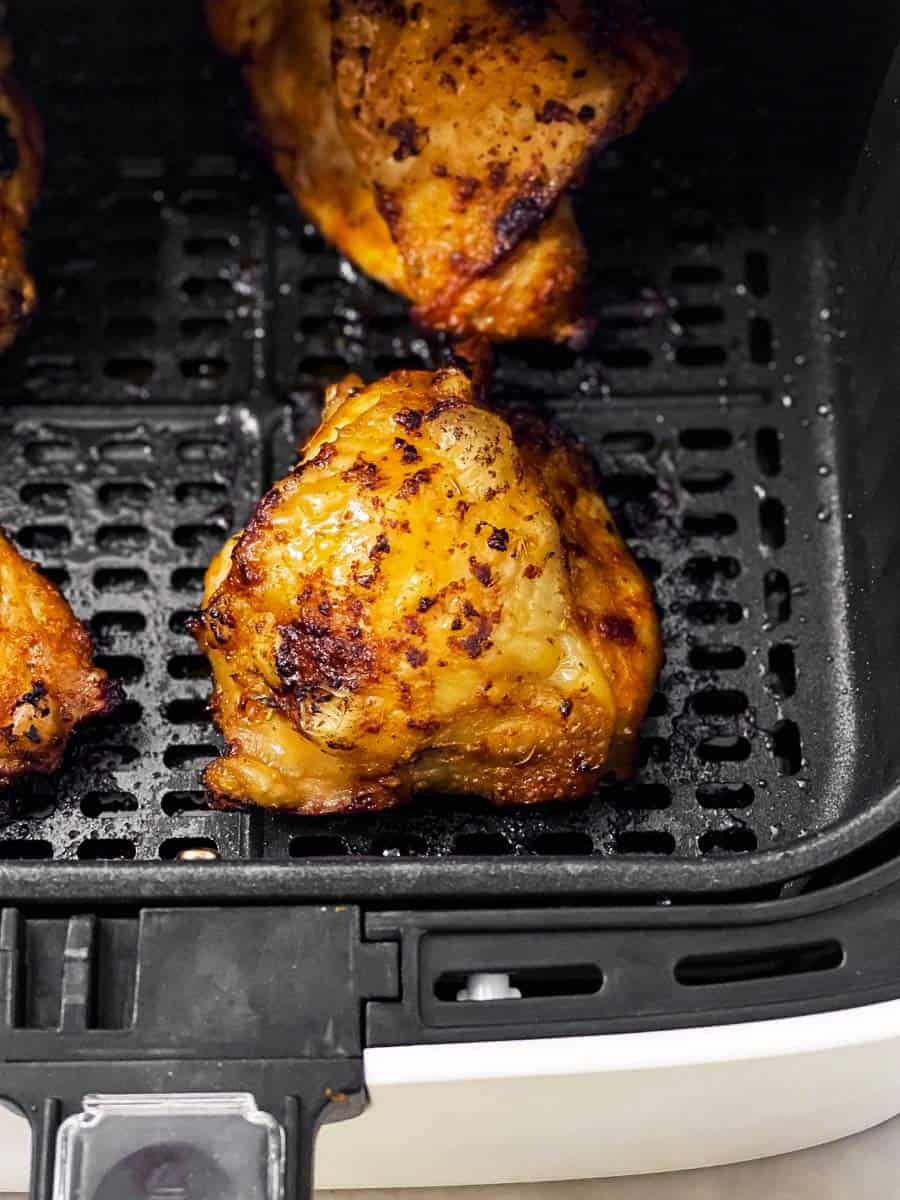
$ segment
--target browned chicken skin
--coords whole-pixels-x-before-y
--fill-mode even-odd
[[[418,790],[482,795],[497,805],[531,803],[586,794],[604,773],[627,773],[660,662],[659,629],[649,588],[609,516],[588,457],[578,444],[532,415],[507,419],[482,405],[480,379],[455,366],[434,372],[399,371],[367,387],[355,376],[329,390],[321,425],[308,442],[301,462],[261,500],[245,530],[225,546],[208,570],[203,609],[192,630],[214,668],[213,711],[228,750],[206,770],[206,785],[219,804],[254,803],[309,814],[380,809],[406,802]]]
[[[105,672],[92,664],[92,641],[56,587],[16,550],[9,540],[0,532],[0,792],[19,777],[32,772],[47,773],[59,768],[69,735],[82,720],[111,711],[118,697],[118,687],[109,681]]]
[[[519,0],[427,0],[423,3],[355,0],[207,0],[210,23],[219,45],[241,59],[274,164],[299,202],[332,241],[375,278],[412,299],[423,323],[459,334],[478,331],[496,340],[524,337],[580,342],[590,326],[583,313],[582,281],[587,256],[565,191],[581,178],[592,152],[633,129],[647,110],[670,93],[685,70],[682,43],[635,16],[633,3],[607,3],[602,20],[584,0],[523,3]]]
[[[8,41],[0,37],[0,350],[7,348],[33,312],[36,302],[36,290],[25,259],[23,237],[39,188],[43,149],[40,124],[36,113],[27,97],[16,83],[10,72],[11,55]]]

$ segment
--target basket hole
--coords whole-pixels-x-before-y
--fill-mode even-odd
[[[152,360],[141,357],[127,357],[123,358],[112,358],[105,364],[104,373],[109,378],[120,380],[136,386],[145,386],[153,377],[155,368]]]
[[[164,813],[169,816],[178,816],[182,814],[208,810],[205,793],[200,790],[178,790],[165,793],[162,798],[161,807]]]
[[[158,289],[156,282],[151,277],[137,277],[133,278],[120,278],[109,280],[106,285],[106,293],[110,301],[114,303],[132,303],[138,301],[151,301],[157,297]]]
[[[175,591],[201,594],[203,590],[205,577],[205,567],[181,567],[173,571],[171,577],[171,585]]]
[[[612,474],[604,477],[604,494],[623,500],[638,499],[646,499],[656,490],[656,479],[653,475],[633,473],[635,474]]]
[[[749,321],[748,332],[751,359],[755,364],[767,366],[771,364],[773,357],[772,326],[767,319],[760,317],[754,317]]]
[[[775,428],[765,427],[756,431],[755,446],[757,460],[760,470],[765,476],[772,477],[777,476],[781,469],[781,447],[780,436]]]
[[[152,447],[147,441],[132,439],[130,440],[113,440],[103,443],[99,448],[100,457],[106,461],[116,463],[127,463],[142,462],[152,457]]]
[[[698,845],[702,854],[751,852],[757,848],[757,839],[752,830],[742,827],[735,827],[723,830],[708,830],[699,836]]]
[[[103,568],[96,571],[93,578],[95,587],[100,591],[124,594],[129,594],[141,591],[149,586],[149,576],[142,568]]]
[[[374,839],[370,853],[377,855],[382,858],[418,858],[420,854],[428,854],[428,845],[425,840],[412,834],[400,833],[388,833]]]
[[[688,582],[693,586],[699,588],[708,587],[718,581],[732,581],[740,575],[741,567],[738,559],[731,556],[717,556],[703,555],[690,558],[684,565],[683,572]]]
[[[206,679],[210,677],[211,671],[209,663],[206,657],[200,654],[175,655],[168,661],[168,672],[171,677],[178,679]]]
[[[109,319],[105,328],[105,335],[112,340],[127,341],[149,337],[156,332],[156,323],[152,318],[145,316],[118,316]]]
[[[454,854],[475,856],[508,855],[512,850],[507,840],[500,835],[483,832],[474,832],[459,835],[454,839],[453,850]]]
[[[748,704],[747,696],[741,691],[734,689],[709,689],[694,694],[691,698],[691,704],[695,713],[700,717],[733,716],[746,711]]]
[[[210,357],[189,357],[182,360],[180,366],[182,375],[188,379],[219,381],[227,375],[229,368],[228,360],[222,356],[212,356]]]
[[[196,614],[195,609],[181,609],[172,613],[169,619],[169,628],[174,633],[184,636],[189,634],[188,623]]]
[[[674,320],[684,326],[704,326],[724,323],[725,313],[720,305],[688,305],[676,309],[673,314]]]
[[[727,361],[727,353],[724,347],[718,346],[701,346],[689,345],[677,347],[675,355],[676,361],[682,366],[698,367],[722,365]]]
[[[571,831],[552,831],[543,833],[532,839],[529,844],[529,849],[534,853],[544,855],[558,855],[562,856],[571,855],[579,856],[593,854],[594,844],[592,837],[585,832]]]
[[[78,849],[78,858],[85,860],[115,860],[134,859],[136,852],[134,844],[127,838],[97,838],[83,841]]]
[[[116,790],[96,790],[85,794],[80,803],[82,813],[87,817],[94,818],[113,813],[137,811],[138,805],[137,799],[128,792]]]
[[[219,235],[207,235],[205,236],[193,236],[185,239],[183,245],[186,254],[199,256],[207,254],[228,256],[232,255],[238,240]]]
[[[692,647],[689,653],[689,664],[692,669],[703,671],[733,670],[743,667],[746,661],[746,653],[741,647],[733,645],[698,645]]]
[[[186,338],[217,337],[223,337],[228,335],[230,328],[230,322],[227,317],[215,316],[186,318],[180,322],[180,332]]]
[[[712,286],[722,283],[724,276],[722,270],[715,266],[699,264],[684,264],[673,268],[671,276],[673,284],[688,286]]]
[[[615,785],[607,791],[600,792],[604,799],[608,793],[610,799],[617,807],[628,810],[661,810],[670,807],[672,799],[671,791],[666,785],[657,783],[644,783],[646,784]]]
[[[308,857],[336,857],[345,856],[350,852],[347,843],[339,837],[326,835],[302,835],[291,838],[289,845],[289,853],[291,857],[303,858]]]
[[[131,611],[112,611],[97,613],[91,619],[91,628],[94,635],[99,641],[111,640],[118,636],[132,635],[146,629],[146,619],[142,613]]]
[[[144,551],[149,543],[150,537],[148,530],[142,526],[126,524],[112,524],[100,526],[96,533],[96,543],[99,549],[106,553],[126,556]]]
[[[195,744],[173,745],[166,748],[163,757],[164,765],[171,769],[179,769],[191,766],[201,761],[206,762],[218,756],[218,750],[213,744]]]
[[[182,283],[181,290],[184,297],[190,300],[203,301],[212,304],[220,304],[233,298],[234,294],[233,285],[229,280],[218,278],[189,277]]]
[[[76,753],[80,763],[87,768],[98,770],[116,771],[135,763],[140,758],[140,751],[134,746],[123,744],[114,744],[92,745],[82,743],[77,748]]]
[[[25,860],[48,859],[52,857],[53,851],[51,842],[41,839],[1,839],[0,844],[0,859],[9,860]]]
[[[144,663],[139,657],[130,655],[105,655],[101,654],[95,656],[95,662],[97,666],[106,671],[110,678],[125,683],[133,683],[137,681],[144,675]]]
[[[216,843],[213,839],[204,837],[178,837],[166,839],[162,842],[159,849],[159,857],[163,860],[175,860],[186,851],[199,850],[211,851],[218,857],[218,848]]]
[[[694,955],[685,957],[675,964],[674,973],[677,982],[685,986],[712,986],[788,976],[836,969],[844,963],[844,950],[838,941],[831,939],[815,943],[741,951],[732,951],[711,955]]]
[[[793,647],[785,642],[770,647],[768,654],[768,674],[765,682],[774,694],[781,698],[787,698],[793,695],[796,689],[796,667]]]
[[[125,482],[113,482],[102,484],[98,490],[98,499],[103,506],[113,508],[129,507],[136,508],[142,508],[150,502],[153,492],[151,485],[145,483],[129,481]]]
[[[766,572],[764,579],[764,602],[767,621],[772,625],[782,623],[788,620],[791,614],[791,595],[789,582],[786,574],[782,571],[773,569]]]
[[[772,497],[767,497],[760,502],[759,509],[759,519],[760,533],[763,545],[769,549],[774,550],[781,548],[785,544],[786,536],[786,519],[784,506],[780,501]]]
[[[66,509],[69,503],[70,491],[68,485],[61,483],[30,483],[22,486],[19,493],[21,501],[26,505],[50,511],[58,511]]]
[[[177,485],[175,491],[175,497],[178,502],[209,506],[219,504],[228,497],[228,490],[225,485],[212,481],[189,481]]]
[[[645,454],[651,450],[654,444],[654,438],[649,432],[632,430],[630,431],[617,431],[604,434],[601,440],[603,445],[609,447],[613,452],[622,453]]]
[[[599,358],[603,365],[612,369],[640,369],[648,367],[652,362],[652,355],[650,351],[639,347],[631,346],[606,347],[599,352]]]
[[[225,522],[211,524],[204,524],[194,523],[177,526],[173,532],[173,540],[176,545],[191,552],[202,552],[210,554],[219,549],[227,532]]]
[[[734,477],[732,472],[727,470],[697,469],[686,473],[681,478],[682,486],[689,492],[693,494],[708,494],[722,491],[729,487],[733,481]]]
[[[336,382],[348,373],[350,366],[344,358],[333,355],[307,355],[299,362],[299,370],[302,374],[311,375],[316,378]]]
[[[696,750],[701,760],[712,763],[733,762],[745,761],[751,754],[751,746],[749,740],[745,737],[737,735],[714,735],[701,741]]]
[[[769,263],[767,255],[758,251],[750,251],[745,254],[745,268],[744,275],[747,288],[755,297],[761,298],[767,295],[770,289]]]
[[[683,519],[683,527],[685,534],[689,536],[719,538],[733,535],[737,530],[738,525],[735,517],[729,513],[687,513]]]
[[[666,831],[644,830],[621,831],[616,838],[616,848],[619,853],[626,854],[642,854],[669,855],[673,853],[675,848],[675,840],[672,834]]]
[[[178,443],[176,452],[182,462],[193,465],[202,464],[220,463],[228,459],[230,451],[226,442],[216,438],[192,438],[183,440]]]
[[[722,624],[737,624],[743,619],[743,609],[738,603],[731,601],[698,600],[690,602],[686,608],[686,613],[689,623],[708,626]]]
[[[64,525],[27,525],[18,530],[16,540],[23,549],[28,550],[54,552],[66,550],[71,544],[71,531]]]
[[[170,702],[164,709],[166,720],[175,725],[198,724],[207,724],[211,721],[211,717],[207,701],[202,698],[180,698]]]
[[[682,446],[687,449],[703,451],[708,450],[720,450],[730,447],[732,443],[732,436],[729,430],[720,428],[692,428],[681,431],[679,439]]]
[[[71,441],[59,439],[49,440],[33,441],[26,444],[24,452],[26,460],[32,465],[47,466],[74,462],[78,455],[77,449]]]
[[[777,723],[772,731],[772,751],[780,774],[787,775],[794,775],[799,771],[802,765],[802,749],[799,728],[794,721],[786,719]]]
[[[752,804],[754,797],[753,789],[749,784],[741,782],[719,782],[699,785],[696,790],[697,801],[703,808],[723,808],[727,809],[747,807]]]

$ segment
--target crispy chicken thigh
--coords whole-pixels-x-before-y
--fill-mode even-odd
[[[18,777],[32,772],[47,773],[59,768],[69,735],[82,720],[111,711],[118,697],[118,688],[108,680],[106,673],[93,665],[91,640],[56,587],[0,533],[0,792]]]
[[[23,237],[39,188],[43,149],[40,123],[31,103],[10,74],[11,55],[8,42],[0,37],[0,351],[8,347],[34,310],[36,299],[35,285],[26,265]]]
[[[582,177],[592,152],[633,129],[647,110],[670,94],[685,69],[681,41],[652,28],[627,0],[599,6],[602,17],[584,0],[558,0],[558,4],[517,0],[426,0],[422,3],[328,0],[207,0],[211,28],[221,48],[240,57],[274,164],[300,203],[328,238],[376,279],[413,300],[417,317],[428,325],[460,334],[478,331],[496,340],[525,337],[581,342],[590,326],[583,313],[582,281],[587,255],[565,191]]]
[[[597,486],[592,464],[578,443],[533,416],[504,417],[482,405],[480,380],[458,366],[435,371],[399,371],[367,387],[355,376],[329,390],[321,425],[311,438],[300,463],[261,500],[244,531],[227,543],[208,570],[203,610],[192,629],[211,661],[214,680],[213,711],[228,750],[206,770],[206,785],[219,804],[253,803],[311,814],[373,810],[401,804],[418,790],[478,794],[501,806],[585,795],[604,773],[627,774],[660,662],[660,635],[650,589],[613,524]]]

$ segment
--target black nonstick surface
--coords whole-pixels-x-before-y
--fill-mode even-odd
[[[295,440],[314,424],[322,385],[353,369],[367,377],[439,360],[440,346],[410,324],[405,304],[356,272],[302,218],[257,151],[238,75],[207,43],[199,7],[179,0],[124,4],[29,0],[11,22],[19,61],[48,129],[48,174],[31,241],[42,311],[0,370],[0,522],[59,583],[94,633],[101,661],[126,687],[125,708],[77,737],[61,774],[6,797],[0,843],[3,858],[153,859],[208,845],[226,859],[338,856],[645,856],[649,872],[661,856],[698,859],[780,849],[864,809],[868,794],[860,776],[861,664],[869,652],[846,620],[853,593],[845,556],[853,518],[842,494],[841,278],[832,235],[837,174],[853,156],[837,83],[815,109],[804,83],[786,100],[784,67],[801,32],[776,54],[732,21],[696,29],[694,80],[633,137],[605,153],[578,203],[595,262],[591,283],[599,333],[585,352],[529,345],[499,352],[497,398],[542,405],[585,438],[600,460],[608,501],[657,590],[667,659],[642,737],[640,766],[632,784],[603,787],[589,802],[496,812],[473,800],[423,799],[407,809],[372,817],[317,819],[208,811],[199,775],[219,744],[206,710],[207,670],[182,622],[199,598],[203,568],[228,532],[245,520],[254,499],[289,462]]]

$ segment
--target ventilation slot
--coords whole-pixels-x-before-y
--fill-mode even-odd
[[[793,647],[783,643],[770,647],[768,655],[768,673],[766,677],[766,684],[773,693],[780,698],[787,698],[793,695],[796,689],[796,669]]]
[[[309,857],[333,857],[346,856],[350,851],[345,841],[341,838],[324,835],[312,835],[310,836],[299,836],[292,838],[289,844],[289,852],[292,857],[302,858]]]
[[[675,839],[668,831],[638,830],[622,831],[616,838],[616,848],[619,853],[626,854],[640,854],[669,855],[673,853],[675,848]]]
[[[781,570],[769,570],[764,577],[764,602],[767,621],[772,626],[785,622],[791,617],[791,595],[789,582],[787,576]]]
[[[747,807],[753,803],[754,797],[753,789],[747,783],[730,782],[701,784],[696,792],[698,803],[705,808],[722,808],[727,809]]]
[[[694,670],[707,671],[734,670],[742,668],[746,661],[746,653],[741,647],[733,645],[698,645],[692,647],[689,653],[689,664]]]
[[[726,854],[749,852],[757,849],[757,839],[752,830],[742,827],[734,827],[723,830],[711,830],[701,834],[698,843],[701,853],[705,854],[728,853]]]
[[[844,948],[835,940],[825,940],[820,942],[797,946],[775,947],[745,952],[730,952],[713,955],[696,955],[683,958],[675,965],[674,974],[677,982],[685,986],[712,986],[789,976],[838,969],[844,962]]]
[[[529,848],[536,854],[566,856],[571,855],[575,856],[590,855],[594,848],[593,840],[588,834],[573,831],[569,832],[555,832],[542,834],[532,840],[529,844]]]
[[[453,845],[453,853],[460,855],[480,856],[505,855],[510,854],[511,846],[501,835],[486,833],[469,833],[456,836]]]
[[[509,987],[519,990],[522,1000],[533,999],[597,995],[603,986],[603,973],[595,964],[574,964],[572,965],[518,968],[492,967],[490,974],[508,975]],[[468,972],[445,972],[439,975],[434,984],[434,996],[440,1001],[456,1003],[460,992],[465,988],[471,975],[480,974],[479,969]],[[475,1003],[491,1004],[503,1001],[469,1001]],[[517,999],[510,999],[510,1003],[517,1003]]]
[[[776,725],[772,732],[772,749],[779,772],[784,775],[794,775],[799,771],[802,765],[802,750],[799,730],[795,722],[791,720],[783,720]]]
[[[779,549],[784,545],[786,536],[785,524],[786,520],[784,507],[780,501],[771,497],[767,497],[759,504],[759,517],[760,533],[763,545],[771,550]]]

